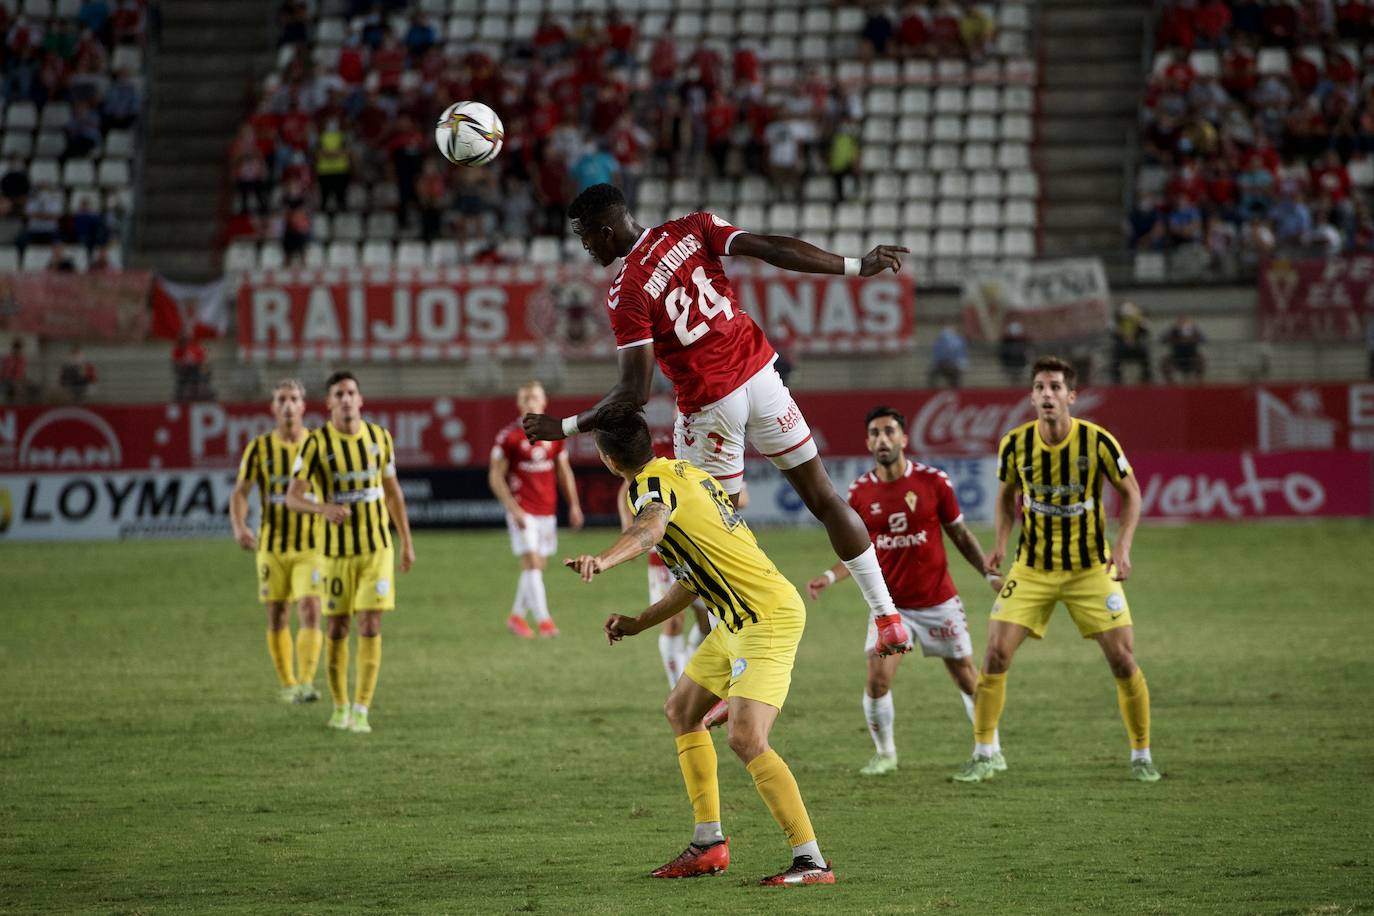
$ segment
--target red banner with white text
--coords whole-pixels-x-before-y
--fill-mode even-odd
[[[1293,261],[1285,258],[1270,259],[1261,267],[1258,284],[1258,316],[1261,336],[1270,339],[1363,339],[1366,323],[1374,319],[1374,255],[1354,255],[1326,260]]]
[[[592,268],[520,265],[430,269],[336,269],[262,272],[243,276],[237,299],[240,352],[245,359],[261,361],[303,358],[365,360],[456,360],[475,354],[525,357],[553,348],[572,358],[602,356],[615,351],[604,302],[612,274]],[[867,279],[796,274],[731,264],[730,276],[743,309],[779,341],[792,341],[801,352],[824,353],[896,351],[911,346],[914,333],[914,286],[906,279],[889,275]]]

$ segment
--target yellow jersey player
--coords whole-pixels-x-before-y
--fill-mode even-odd
[[[308,434],[303,424],[305,389],[296,379],[283,379],[274,389],[271,408],[276,428],[253,439],[245,449],[230,504],[230,520],[235,540],[245,550],[255,550],[258,575],[258,597],[267,610],[267,647],[279,680],[282,701],[293,703],[313,702],[320,697],[313,683],[322,644],[320,627],[322,572],[317,516],[295,512],[285,505],[293,464]],[[258,489],[261,519],[257,534],[247,526],[248,498],[254,487]],[[294,646],[288,619],[288,605],[296,602],[299,629]]]
[[[1028,636],[1042,638],[1057,603],[1063,601],[1083,637],[1097,641],[1116,680],[1119,706],[1130,741],[1132,778],[1149,783],[1161,779],[1149,753],[1150,709],[1147,683],[1134,658],[1132,619],[1122,585],[1132,572],[1130,552],[1141,509],[1141,491],[1120,445],[1104,427],[1070,416],[1075,397],[1076,370],[1065,361],[1048,355],[1037,360],[1032,369],[1032,399],[1037,419],[1015,428],[1004,437],[999,448],[999,493],[995,508],[996,529],[994,550],[987,556],[986,572],[997,573],[1005,555],[1019,496],[1022,530],[1016,557],[992,610],[986,653],[974,694],[975,745],[973,757],[953,779],[962,782],[980,782],[995,776],[993,743],[1005,699],[1007,672],[1015,652]],[[1120,506],[1116,544],[1109,549],[1101,492],[1104,480],[1120,493]]]
[[[327,383],[328,423],[311,433],[296,460],[286,505],[297,511],[323,515],[322,535],[326,590],[324,614],[328,619],[327,677],[335,708],[328,726],[358,733],[371,733],[368,712],[375,691],[381,660],[381,615],[395,609],[394,556],[390,526],[394,522],[400,542],[399,569],[405,573],[415,558],[404,498],[397,479],[393,439],[387,430],[362,418],[363,399],[355,376],[345,370],[332,374]],[[349,623],[355,614],[358,619],[358,655],[355,698],[351,711],[348,704]],[[320,490],[322,501],[316,502],[307,497],[312,484]]]
[[[676,738],[677,756],[695,818],[694,836],[686,851],[651,874],[660,878],[682,878],[724,871],[729,863],[729,842],[722,832],[715,749],[701,717],[720,697],[729,700],[729,745],[748,768],[758,791],[793,848],[792,865],[761,883],[774,886],[835,883],[833,873],[823,858],[797,783],[784,760],[769,745],[769,734],[788,693],[795,654],[805,626],[805,608],[798,593],[763,552],[718,480],[688,462],[655,457],[650,431],[637,407],[615,403],[598,411],[591,422],[602,462],[629,484],[628,500],[635,519],[614,545],[597,555],[583,555],[564,562],[585,580],[655,548],[676,580],[666,595],[635,618],[612,613],[603,627],[611,643],[659,624],[687,608],[700,595],[721,623],[704,639],[670,694],[664,709]]]

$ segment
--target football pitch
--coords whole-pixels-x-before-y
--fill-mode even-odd
[[[661,706],[666,690],[653,631],[608,648],[599,628],[608,611],[638,612],[646,595],[642,560],[585,587],[560,568],[546,574],[561,639],[518,642],[503,628],[517,576],[504,532],[418,535],[418,566],[398,581],[399,610],[384,621],[384,656],[370,737],[329,731],[323,664],[316,680],[326,701],[305,707],[279,705],[255,602],[252,558],[224,541],[6,546],[0,549],[0,911],[71,913],[766,913],[1345,913],[1374,911],[1374,763],[1369,576],[1374,530],[1368,522],[1144,528],[1138,536],[1128,593],[1137,626],[1137,655],[1152,688],[1155,758],[1166,778],[1154,786],[1128,781],[1127,748],[1110,675],[1095,644],[1081,640],[1062,608],[1043,643],[1027,644],[1012,667],[1001,735],[1011,770],[982,786],[947,781],[970,752],[970,724],[939,660],[907,657],[895,683],[899,773],[872,781],[855,774],[873,751],[861,713],[865,613],[854,586],[842,583],[812,605],[789,699],[772,741],[797,775],[837,886],[763,890],[752,882],[785,866],[791,854],[743,768],[717,734],[724,827],[733,838],[731,870],[719,877],[665,883],[644,877],[690,839],[691,817]],[[799,585],[833,561],[820,530],[761,530],[762,546]],[[952,570],[968,607],[976,654],[982,651],[991,592],[956,555]],[[560,557],[610,543],[605,529],[561,536]]]

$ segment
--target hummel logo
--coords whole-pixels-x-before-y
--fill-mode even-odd
[[[607,306],[612,310],[616,309],[619,301],[619,296],[617,295],[613,297],[608,297],[607,302]]]

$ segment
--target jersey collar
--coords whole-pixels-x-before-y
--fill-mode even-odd
[[[652,231],[651,228],[645,228],[624,257],[626,260],[639,247]]]

